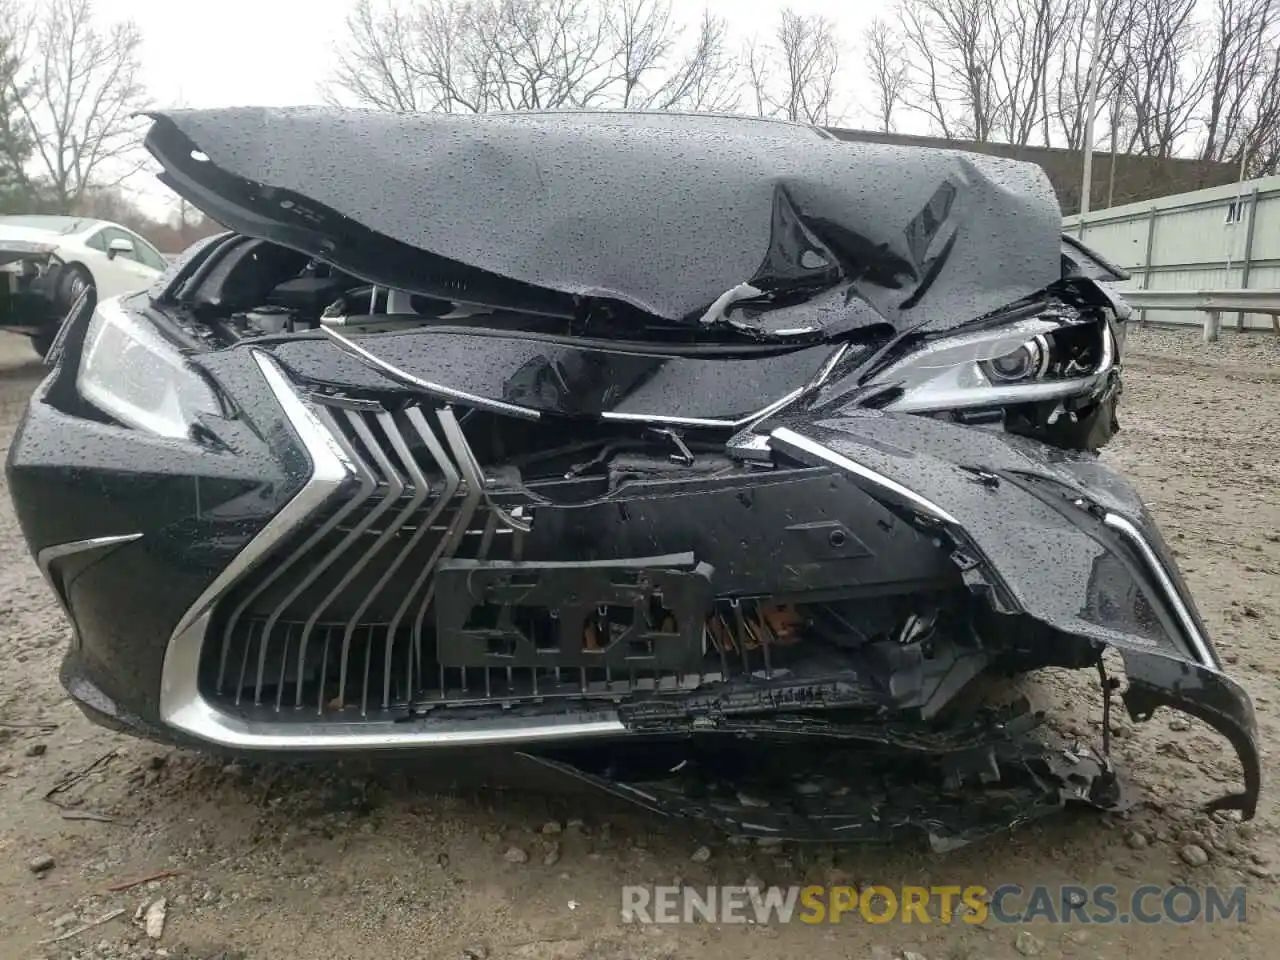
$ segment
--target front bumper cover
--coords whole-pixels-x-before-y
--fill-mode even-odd
[[[269,375],[272,365],[250,351],[228,351],[209,362],[251,415],[220,427],[221,454],[67,416],[44,402],[51,384],[42,387],[10,450],[9,480],[24,533],[37,554],[73,543],[87,548],[57,570],[57,586],[77,628],[76,646],[68,660],[68,688],[87,710],[143,729],[238,750],[303,752],[538,743],[585,738],[680,737],[705,731],[774,739],[790,732],[792,702],[760,703],[768,722],[729,719],[713,696],[694,698],[684,711],[600,710],[565,716],[536,730],[523,722],[485,732],[464,721],[453,730],[409,722],[384,731],[333,725],[262,730],[218,712],[196,690],[200,626],[220,592],[294,503],[316,486],[340,486],[339,472],[324,473],[331,450],[288,402],[293,394]],[[838,470],[870,496],[939,539],[971,588],[987,598],[996,616],[1019,618],[1037,655],[1060,648],[1063,666],[1083,666],[1109,645],[1123,654],[1130,676],[1125,702],[1136,720],[1163,704],[1206,720],[1233,744],[1244,770],[1244,790],[1214,803],[1253,816],[1260,788],[1256,724],[1248,695],[1226,678],[1177,568],[1132,488],[1092,457],[1069,455],[1025,439],[914,416],[868,413],[827,419],[779,418],[730,443],[729,451],[743,457],[778,458]],[[806,731],[812,739],[876,740],[849,726]],[[121,468],[126,448],[166,470],[145,476]],[[170,588],[158,595],[151,585],[162,573]]]

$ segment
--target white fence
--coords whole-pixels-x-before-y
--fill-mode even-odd
[[[1194,311],[1212,308],[1191,305],[1186,297],[1203,297],[1214,291],[1239,295],[1232,303],[1248,307],[1247,298],[1255,291],[1280,291],[1280,175],[1091,212],[1083,218],[1077,215],[1064,219],[1064,230],[1132,274],[1132,280],[1120,287],[1121,291],[1150,291],[1149,295],[1133,298],[1147,321],[1161,323],[1200,325],[1205,317]],[[1236,328],[1273,329],[1273,319],[1267,313],[1237,311],[1225,320]],[[1177,301],[1157,296],[1168,291]]]

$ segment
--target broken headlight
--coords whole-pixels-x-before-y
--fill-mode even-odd
[[[1108,325],[1101,321],[1071,323],[1055,317],[1039,317],[1000,327],[932,341],[878,373],[867,386],[876,393],[892,391],[891,399],[877,406],[894,412],[926,412],[1006,406],[1090,394],[1115,364],[1115,345]]]
[[[220,406],[210,386],[187,364],[176,348],[121,307],[115,300],[107,300],[97,306],[87,328],[76,384],[80,396],[121,423],[165,437],[186,438],[200,413],[220,413]]]

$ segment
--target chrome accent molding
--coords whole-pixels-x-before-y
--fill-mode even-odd
[[[214,580],[183,617],[171,637],[164,657],[160,702],[161,720],[175,729],[205,742],[239,749],[321,751],[357,749],[469,746],[619,736],[628,732],[613,710],[585,710],[574,715],[517,717],[510,714],[479,720],[431,716],[416,720],[360,722],[334,721],[258,721],[217,708],[202,695],[198,682],[201,653],[216,602],[355,479],[364,479],[369,468],[351,451],[340,445],[341,432],[327,427],[322,419],[333,414],[312,408],[299,397],[273,358],[257,349],[252,353],[271,391],[302,442],[311,461],[311,474],[302,488]],[[445,487],[398,557],[404,559],[465,484],[420,411],[413,407],[404,413],[441,469]],[[475,482],[466,482],[464,502],[414,588],[408,592],[395,620],[400,621],[441,556],[460,542],[483,492]],[[428,492],[421,471],[408,470],[414,503]],[[473,463],[454,450],[468,474]],[[409,450],[395,443],[395,453],[402,459]],[[389,693],[390,676],[384,677],[384,696]],[[283,562],[292,565],[301,550]],[[387,430],[393,443],[399,431]],[[274,567],[267,579],[272,582],[277,575]],[[323,533],[338,525],[332,521]]]
[[[822,444],[812,440],[788,428],[778,428],[771,432],[769,438],[771,446],[801,459],[823,462],[860,477],[906,501],[921,512],[941,522],[959,527],[959,521],[939,505],[891,479],[834,451]]]
[[[91,538],[47,546],[39,551],[36,556],[37,565],[42,575],[52,590],[67,619],[74,629],[74,618],[60,584],[53,577],[52,566],[59,560],[78,554],[111,548],[140,539],[143,533],[126,534]]]
[[[709,418],[671,416],[656,414],[647,414],[603,412],[600,418],[606,421],[640,423],[668,426],[677,426],[731,429],[739,429],[768,417],[790,405],[806,391],[802,386],[793,390],[757,411],[734,420]]]
[[[218,725],[211,719],[221,715],[206,703],[198,688],[199,658],[215,603],[249,570],[272,551],[276,545],[325,504],[355,471],[349,458],[314,413],[292,389],[276,361],[268,353],[254,349],[252,355],[277,402],[298,435],[311,461],[311,475],[300,491],[279,511],[198,597],[175,628],[166,650],[161,681],[160,712],[163,722],[202,739],[220,742]]]
[[[141,539],[142,533],[127,534],[90,538],[48,546],[38,551],[36,558],[38,567],[46,580],[56,591],[57,585],[52,576],[52,565],[60,559],[77,554],[119,545]]]
[[[343,350],[355,356],[393,381],[424,391],[437,396],[479,408],[532,420],[538,420],[541,416],[540,411],[501,401],[479,396],[419,378],[380,358],[330,327],[324,326],[322,331]]]
[[[1195,649],[1203,667],[1221,673],[1221,665],[1214,653],[1212,647],[1197,625],[1195,620],[1180,595],[1173,580],[1157,554],[1137,527],[1127,519],[1117,514],[1108,512],[1102,521],[1106,526],[1118,532],[1138,549],[1150,571],[1158,580],[1184,631],[1187,639]]]
[[[779,412],[824,384],[851,347],[848,343],[842,343],[827,357],[811,379],[802,387],[797,388],[757,410],[736,419],[685,417],[648,414],[605,412],[601,416],[604,421],[650,423],[655,425],[697,427],[740,430],[759,422]]]

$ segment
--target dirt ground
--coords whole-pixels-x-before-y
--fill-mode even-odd
[[[1280,682],[1280,342],[1268,335],[1232,335],[1208,348],[1192,332],[1145,330],[1131,336],[1121,433],[1106,457],[1138,483],[1175,549],[1229,668],[1256,699],[1265,764],[1263,806],[1252,825],[1203,817],[1196,804],[1238,782],[1228,745],[1205,728],[1161,712],[1148,724],[1116,723],[1116,752],[1141,790],[1142,802],[1126,816],[1064,815],[940,856],[915,848],[745,847],[585,796],[554,796],[484,787],[451,790],[447,772],[400,765],[295,768],[235,763],[143,743],[92,727],[65,699],[55,677],[67,630],[21,539],[6,495],[0,497],[0,623],[6,650],[0,682],[0,960],[39,958],[523,958],[529,960],[703,957],[742,960],[777,957],[955,960],[1033,956],[1114,960],[1177,951],[1201,959],[1275,956],[1280,930],[1280,841],[1275,832],[1276,732]],[[641,926],[622,922],[619,886],[626,883],[740,884],[750,876],[772,883],[983,884],[1215,884],[1247,887],[1248,922],[1190,926],[901,924]],[[24,341],[0,335],[0,447],[5,450],[28,393],[43,373]],[[1065,723],[1092,737],[1100,731],[1100,705],[1091,677],[1051,677],[1041,686]],[[168,911],[162,937],[150,940],[133,920],[137,908],[164,897]],[[45,798],[64,777],[90,770],[54,798],[81,820]],[[111,887],[164,871],[174,875],[114,893]],[[1192,866],[1184,855],[1190,843],[1205,850],[1209,862]],[[77,927],[118,910],[121,915],[76,934]],[[36,858],[53,858],[53,868],[33,873]]]

